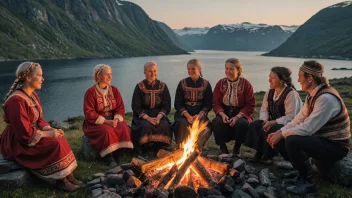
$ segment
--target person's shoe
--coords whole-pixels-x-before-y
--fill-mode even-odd
[[[262,154],[261,154],[257,152],[253,157],[248,159],[247,161],[253,163],[259,163],[262,158]]]
[[[64,179],[56,180],[56,187],[60,190],[67,192],[71,192],[75,191],[80,188],[78,185],[75,185],[71,183],[65,178]]]
[[[240,148],[236,148],[234,145],[233,152],[233,156],[240,157]]]
[[[227,148],[226,144],[222,145],[220,145],[220,150],[221,154],[229,154],[229,152]]]
[[[72,184],[76,185],[80,187],[84,187],[86,185],[81,181],[77,180],[73,175],[72,173],[66,177],[68,181]]]
[[[316,186],[316,184],[313,179],[311,175],[310,177],[298,179],[296,183],[292,186],[287,187],[286,190],[289,194],[290,193],[297,195],[301,195],[302,196],[308,194],[313,193],[317,191]]]
[[[102,158],[106,166],[111,167],[112,166],[114,162],[116,163],[114,160],[112,153],[110,153],[106,155]]]

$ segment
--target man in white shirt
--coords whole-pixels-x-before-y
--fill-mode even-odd
[[[299,171],[299,176],[293,186],[286,188],[287,191],[294,194],[303,195],[314,192],[316,192],[316,185],[312,176],[312,169],[309,161],[309,157],[313,158],[321,164],[327,170],[336,161],[340,160],[348,154],[350,147],[350,123],[347,110],[343,101],[335,89],[331,87],[325,77],[323,77],[324,66],[316,61],[305,61],[300,68],[298,82],[302,85],[302,90],[309,93],[302,109],[295,117],[292,121],[276,132],[268,135],[267,141],[273,148],[282,149],[282,147],[276,148],[284,142],[291,164]]]

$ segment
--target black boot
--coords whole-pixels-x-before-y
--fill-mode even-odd
[[[293,194],[298,195],[305,195],[307,194],[316,192],[316,184],[313,178],[312,173],[312,168],[308,159],[300,168],[299,166],[300,175],[294,185],[286,188],[286,191]]]
[[[122,157],[124,151],[122,150],[124,149],[117,149],[119,150],[115,150],[112,155],[114,160],[116,164],[119,164],[120,162],[121,157]]]
[[[250,162],[255,163],[259,163],[263,156],[263,154],[257,151],[256,154],[251,158],[247,160]]]
[[[223,144],[221,144],[220,147],[221,154],[229,154],[229,152],[225,143]]]
[[[117,165],[115,161],[114,160],[112,153],[110,153],[108,154],[103,157],[103,161],[105,162],[106,166],[111,167],[116,167]]]

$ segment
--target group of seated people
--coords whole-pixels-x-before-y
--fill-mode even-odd
[[[94,69],[95,84],[88,89],[84,97],[84,118],[83,131],[103,159],[110,165],[116,165],[123,149],[147,150],[151,148],[157,149],[170,146],[174,135],[176,144],[180,145],[189,135],[187,128],[197,119],[208,123],[207,128],[201,133],[208,138],[212,131],[222,154],[229,153],[226,143],[234,139],[233,155],[239,155],[242,143],[258,151],[251,161],[269,163],[271,158],[280,153],[284,159],[291,162],[298,175],[294,184],[286,189],[289,192],[301,195],[317,191],[312,175],[312,168],[308,158],[314,158],[324,170],[328,170],[334,162],[340,160],[348,154],[350,147],[350,123],[347,110],[341,97],[330,85],[323,75],[324,69],[323,65],[316,61],[305,61],[299,70],[298,81],[308,94],[303,105],[299,95],[292,83],[291,71],[284,67],[272,67],[269,77],[270,89],[265,93],[260,111],[259,120],[253,121],[252,115],[256,104],[253,88],[250,82],[242,76],[242,66],[238,59],[231,58],[225,61],[225,78],[219,80],[213,92],[210,82],[202,77],[202,67],[199,60],[193,59],[187,63],[188,77],[181,80],[177,86],[174,104],[176,111],[172,125],[167,117],[171,109],[171,98],[167,85],[158,79],[158,65],[151,60],[144,65],[145,79],[136,85],[132,99],[133,120],[130,128],[124,120],[125,112],[124,104],[119,90],[111,85],[112,75],[111,67],[104,64],[97,65]],[[4,119],[7,125],[1,137],[1,153],[5,159],[15,161],[42,178],[55,179],[58,187],[66,191],[74,191],[84,184],[73,177],[73,171],[77,166],[76,160],[62,130],[53,128],[44,120],[41,102],[35,91],[40,89],[44,80],[40,63],[24,62],[17,68],[15,81],[6,97],[4,105]],[[213,109],[217,116],[210,122],[207,114]]]

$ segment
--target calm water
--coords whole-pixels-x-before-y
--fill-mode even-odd
[[[168,85],[172,99],[174,96],[177,85],[181,79],[188,76],[186,66],[187,61],[193,58],[198,58],[201,62],[203,66],[203,76],[210,81],[213,88],[218,80],[224,77],[224,63],[227,58],[234,57],[238,58],[243,64],[244,75],[252,84],[256,91],[264,91],[268,89],[268,77],[271,66],[285,66],[291,68],[295,85],[299,90],[301,88],[297,82],[298,69],[305,59],[291,58],[265,57],[259,56],[261,52],[198,51],[189,55],[161,56],[114,59],[69,60],[38,61],[43,67],[44,76],[45,80],[42,89],[38,92],[42,101],[44,108],[44,117],[48,120],[63,120],[69,117],[83,115],[83,98],[86,90],[93,85],[93,77],[92,75],[94,66],[100,63],[104,63],[112,66],[113,77],[112,84],[118,87],[122,94],[126,110],[131,112],[131,98],[136,84],[144,78],[143,69],[144,63],[149,60],[153,60],[157,62],[159,66],[159,73],[158,78],[163,81]],[[20,62],[0,62],[0,97],[3,98],[7,93],[15,78],[15,71]],[[334,78],[347,77],[352,75],[352,71],[333,71],[330,69],[335,68],[345,67],[352,68],[352,61],[326,60],[318,60],[326,66],[325,76],[330,79]]]

